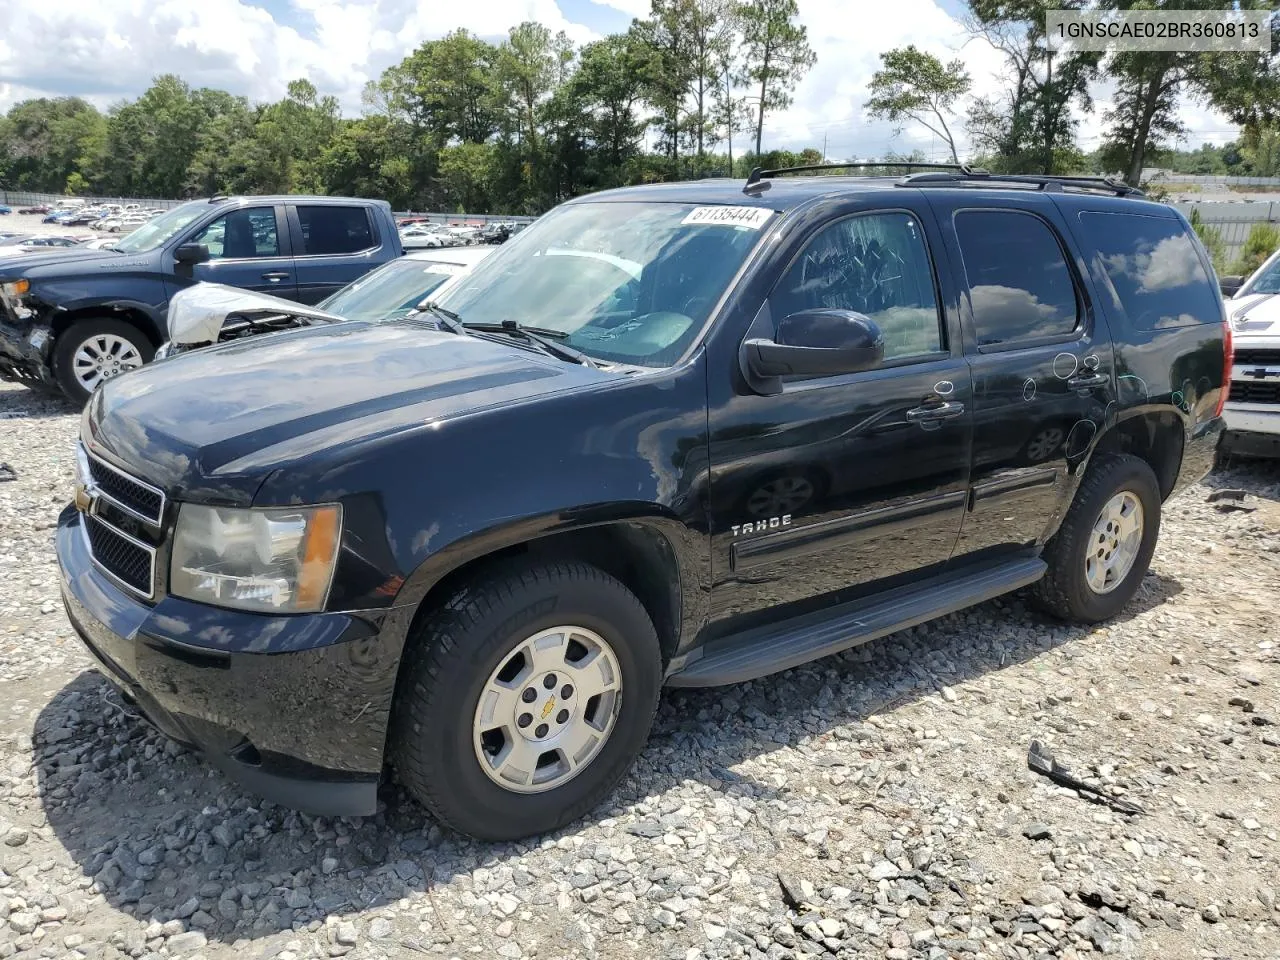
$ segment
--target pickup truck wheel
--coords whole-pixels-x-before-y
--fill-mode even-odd
[[[154,348],[143,332],[126,322],[103,318],[85,320],[72,325],[58,337],[53,350],[53,371],[59,385],[68,398],[82,406],[98,386],[107,379],[150,362],[154,355]]]
[[[1157,479],[1147,462],[1130,455],[1107,455],[1093,463],[1080,486],[1062,524],[1044,550],[1049,572],[1036,586],[1037,603],[1050,614],[1065,620],[1093,623],[1114,617],[1133,597],[1147,571],[1157,542],[1161,511],[1161,498]]]
[[[652,622],[638,599],[617,580],[586,563],[569,562],[510,569],[465,587],[411,637],[393,712],[392,758],[402,784],[439,820],[456,831],[484,840],[510,840],[554,830],[585,815],[609,795],[643,749],[655,713],[662,679],[660,648]]]

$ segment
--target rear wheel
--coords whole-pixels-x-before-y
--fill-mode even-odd
[[[1045,548],[1044,557],[1050,568],[1036,588],[1037,603],[1047,612],[1066,620],[1096,623],[1116,615],[1132,599],[1148,569],[1158,536],[1162,502],[1156,477],[1147,462],[1130,455],[1104,456],[1091,465],[1059,530]]]
[[[144,334],[136,327],[122,321],[104,318],[86,320],[75,323],[61,334],[54,345],[53,368],[56,380],[68,398],[82,405],[96,388],[108,379],[141,366],[154,358],[154,348]]]
[[[617,580],[584,563],[563,563],[509,569],[466,587],[424,623],[410,642],[394,712],[392,759],[402,782],[439,820],[458,831],[485,840],[514,839],[553,830],[586,814],[608,796],[644,747],[657,703],[662,678],[659,645],[650,617],[635,596]]]

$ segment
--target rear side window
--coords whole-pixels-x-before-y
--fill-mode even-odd
[[[302,247],[304,255],[328,255],[352,253],[372,248],[375,244],[368,214],[364,207],[344,206],[298,205],[297,211],[302,233]]]
[[[975,210],[957,212],[954,222],[970,293],[978,344],[984,346],[1070,334],[1078,325],[1079,310],[1076,290],[1059,241],[1048,225],[1036,216],[1016,211]]]
[[[1118,213],[1084,212],[1079,215],[1086,237],[1094,250],[1112,290],[1113,308],[1120,312],[1132,329],[1152,330],[1206,323],[1220,323],[1222,318],[1215,289],[1204,268],[1193,240],[1179,220]]]

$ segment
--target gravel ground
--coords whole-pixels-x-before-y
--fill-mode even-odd
[[[881,958],[1080,957],[1095,953],[1162,958],[1280,958],[1280,724],[1280,612],[1280,466],[1241,463],[1169,503],[1153,569],[1126,615],[1096,630],[1054,624],[1030,613],[1016,595],[777,676],[731,688],[666,694],[651,744],[611,805],[559,834],[522,844],[480,845],[445,833],[395,788],[386,789],[384,810],[369,819],[316,819],[256,801],[124,710],[80,648],[61,610],[50,534],[70,488],[76,415],[57,401],[0,385],[0,456],[17,474],[0,492],[0,957],[402,958],[407,957]],[[1128,815],[1028,771],[1027,749],[1034,738],[1103,793],[1141,805],[1144,814]],[[1244,487],[1249,511],[1221,512],[1205,498],[1216,486]]]

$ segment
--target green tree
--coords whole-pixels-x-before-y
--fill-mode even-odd
[[[1225,269],[1225,245],[1220,231],[1207,225],[1202,219],[1198,207],[1193,207],[1189,216],[1189,222],[1209,254],[1216,271],[1222,273]]]
[[[1247,277],[1259,268],[1263,262],[1280,248],[1280,228],[1265,222],[1259,222],[1252,227],[1243,247],[1237,264],[1233,272]]]
[[[595,185],[603,187],[620,186],[624,181],[624,165],[638,153],[645,124],[640,114],[644,61],[644,52],[637,49],[635,35],[629,33],[610,36],[585,46],[581,52],[579,68],[571,81],[572,94],[580,105],[588,139],[594,145]]]
[[[497,131],[499,102],[495,89],[494,72],[499,49],[465,30],[457,30],[440,39],[424,43],[398,64],[388,69],[380,82],[383,96],[392,104],[394,110],[409,118],[415,127],[427,132],[439,147],[453,142],[484,143]]]
[[[99,149],[105,134],[106,121],[94,107],[79,97],[29,99],[13,105],[0,128],[0,170],[7,185],[21,189],[56,192],[62,190],[72,174],[79,171],[85,157]]]
[[[755,135],[755,153],[760,155],[764,120],[767,112],[784,109],[792,103],[792,93],[796,85],[816,62],[816,56],[809,45],[806,27],[795,22],[798,12],[795,0],[749,0],[738,7],[743,33],[743,80],[757,86],[758,102]]]
[[[866,113],[900,125],[909,120],[920,124],[947,144],[953,162],[959,162],[955,140],[947,121],[957,102],[971,89],[972,81],[961,60],[957,59],[945,64],[935,56],[910,45],[904,48],[893,49],[880,55],[883,66],[873,76],[869,86],[870,95],[865,105]]]
[[[1084,0],[969,0],[968,30],[972,35],[984,38],[1004,56],[1006,91],[1000,95],[973,100],[968,115],[968,131],[974,148],[989,166],[1000,172],[1026,172],[1034,170],[1049,174],[1069,167],[1080,155],[1073,142],[1077,122],[1071,107],[1090,108],[1089,84],[1097,77],[1101,54],[1092,52],[1067,54],[1050,50],[1045,33],[1045,17],[1048,9],[1082,7]]]

